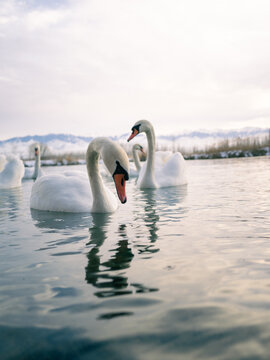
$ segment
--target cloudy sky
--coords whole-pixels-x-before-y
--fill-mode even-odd
[[[135,121],[144,118],[152,121],[158,134],[168,134],[194,129],[239,128],[249,126],[269,127],[270,119],[270,0],[58,0],[0,0],[0,139],[16,136],[62,132],[77,135],[114,135],[128,132]]]

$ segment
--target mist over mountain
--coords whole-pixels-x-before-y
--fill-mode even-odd
[[[32,143],[39,143],[46,144],[50,152],[54,154],[75,153],[84,153],[86,150],[89,143],[94,137],[88,136],[77,136],[70,134],[55,134],[40,135],[32,135],[21,137],[15,137],[0,141],[0,152],[5,154],[14,153],[23,158],[29,157],[29,149]],[[178,134],[166,135],[157,135],[157,146],[161,148],[164,147],[171,148],[176,146],[188,151],[194,147],[201,148],[205,146],[209,146],[223,139],[230,139],[239,137],[243,138],[248,137],[262,137],[267,136],[269,129],[249,127],[236,130],[217,130],[211,131],[205,130],[189,131],[185,131]],[[133,142],[127,144],[127,139],[130,133],[126,133],[121,135],[111,137],[111,139],[119,142],[127,149],[131,147],[136,142],[146,145],[146,139],[145,134],[141,134],[136,137]]]
[[[268,129],[256,127],[245,127],[247,128],[228,130],[215,130],[211,131],[207,130],[185,131],[181,133],[172,135],[158,135],[156,139],[165,139],[171,141],[175,139],[183,137],[198,138],[214,137],[215,138],[230,138],[240,136],[247,136],[265,134],[268,132]],[[30,135],[22,137],[15,137],[0,141],[0,145],[5,143],[16,142],[25,142],[34,141],[43,143],[47,143],[51,141],[56,140],[62,141],[70,143],[76,143],[81,140],[84,141],[89,142],[94,138],[90,136],[77,136],[70,134],[66,134],[62,133],[58,134],[50,133],[52,134],[40,135]],[[116,140],[124,138],[129,136],[129,133],[118,136],[113,136],[109,138]]]
[[[88,137],[76,136],[69,134],[48,134],[46,135],[30,135],[22,137],[16,137],[10,138],[6,140],[0,141],[0,145],[4,144],[5,143],[27,142],[32,141],[43,143],[45,144],[51,141],[57,140],[66,142],[71,143],[77,143],[79,140],[88,141],[90,142],[93,138],[92,137]]]

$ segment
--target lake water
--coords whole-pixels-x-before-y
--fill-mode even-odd
[[[269,359],[270,355],[270,157],[191,161],[187,162],[189,186],[151,190],[137,190],[134,179],[127,183],[128,202],[111,215],[71,214],[42,212],[30,210],[29,203],[32,181],[25,181],[21,188],[0,191],[0,359],[91,359],[114,360],[237,359]],[[64,167],[47,167],[44,172],[62,172]]]

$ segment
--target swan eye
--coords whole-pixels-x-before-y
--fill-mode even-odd
[[[128,142],[132,139],[138,134],[140,133],[140,128],[141,124],[140,124],[133,126],[131,130],[132,130],[132,134],[130,136],[127,141],[128,141]]]
[[[119,161],[116,161],[116,168],[112,176],[113,176],[113,179],[116,174],[120,174],[124,175],[124,178],[125,180],[129,180],[129,175],[127,171],[120,165]]]
[[[132,127],[132,130],[131,128],[133,135],[136,129],[137,133],[140,133],[140,128],[141,124],[139,124],[137,125]]]

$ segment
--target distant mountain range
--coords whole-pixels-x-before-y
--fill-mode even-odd
[[[80,140],[91,142],[90,141],[94,138],[90,137],[76,136],[69,134],[49,134],[45,135],[30,135],[22,137],[15,137],[0,141],[0,145],[7,143],[26,142],[33,141],[46,144],[51,141],[57,140],[66,142],[71,143],[77,143],[79,139]]]
[[[235,130],[214,130],[212,131],[202,130],[186,132],[177,135],[163,136],[159,136],[160,139],[177,139],[185,137],[196,138],[218,138],[224,139],[225,138],[231,138],[242,137],[253,136],[264,135],[268,133],[269,129],[265,128],[246,127],[246,128],[239,129]]]
[[[77,136],[70,134],[65,134],[32,135],[21,137],[16,137],[0,141],[0,153],[15,153],[24,158],[29,157],[29,149],[30,145],[36,142],[46,144],[52,153],[56,154],[85,152],[89,143],[94,137]],[[161,135],[157,136],[157,144],[160,148],[165,147],[169,148],[177,146],[188,150],[195,146],[200,148],[206,146],[211,145],[220,140],[241,137],[264,137],[269,133],[269,129],[249,127],[236,130],[219,130],[209,131],[205,130],[191,131],[187,131],[174,135]],[[112,140],[118,141],[127,148],[132,146],[135,142],[127,144],[128,133],[117,136],[111,137]],[[146,144],[146,137],[142,134],[136,137],[136,141],[143,145]]]
[[[233,130],[215,130],[211,131],[203,130],[191,131],[187,131],[180,133],[176,135],[161,135],[157,136],[157,140],[162,140],[173,141],[177,139],[184,138],[197,138],[201,139],[210,138],[232,138],[240,136],[240,137],[253,136],[263,135],[268,133],[269,129],[265,128],[246,127],[241,129]],[[80,142],[78,141],[90,142],[94,137],[77,136],[70,134],[53,134],[39,135],[30,135],[22,137],[15,137],[0,141],[0,145],[7,143],[26,142],[33,141],[42,143],[46,144],[50,142],[55,140],[73,144]],[[117,136],[111,137],[111,139],[116,140],[121,140],[126,138],[130,135],[128,133]]]

